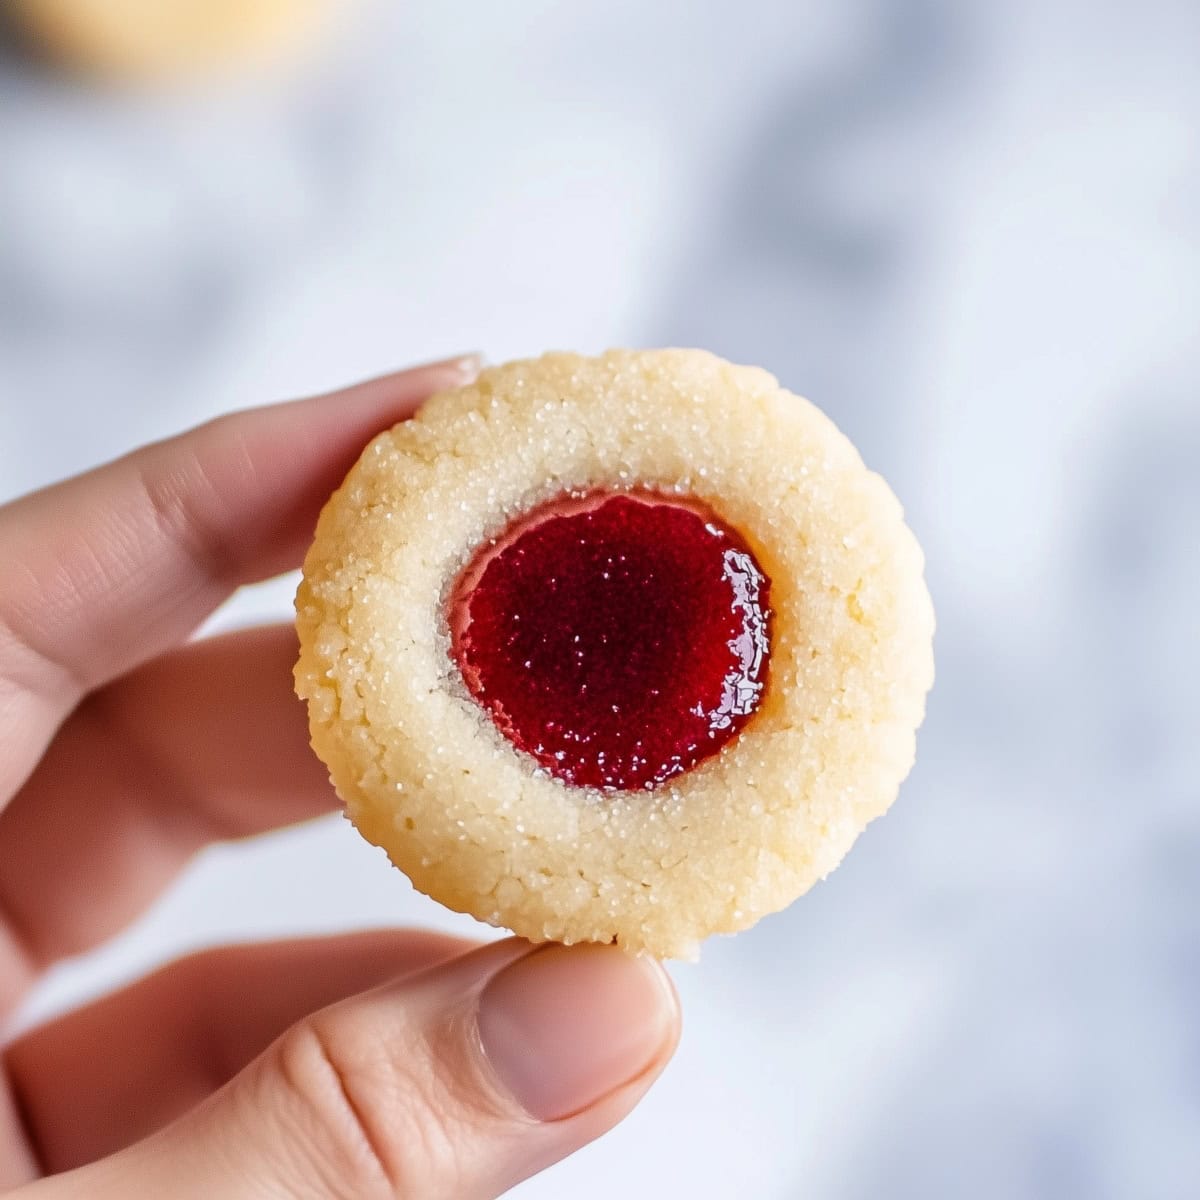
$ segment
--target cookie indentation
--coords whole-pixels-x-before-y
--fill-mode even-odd
[[[570,785],[612,790],[652,789],[718,752],[750,720],[763,694],[769,659],[768,580],[744,539],[700,503],[645,492],[562,498],[528,515],[464,571],[451,602],[453,653],[469,690],[509,740],[548,772]]]

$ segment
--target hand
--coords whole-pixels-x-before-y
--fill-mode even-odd
[[[185,960],[7,1045],[0,1082],[0,1193],[36,1200],[436,1197],[440,1200],[492,1197],[601,1134],[630,1110],[668,1059],[679,1032],[675,996],[661,967],[606,947],[540,948],[512,939],[484,946],[426,933],[380,932],[210,951]],[[303,710],[290,691],[295,636],[288,625],[182,643],[233,588],[298,564],[322,504],[371,435],[410,414],[427,393],[467,381],[476,365],[463,359],[418,369],[327,396],[229,416],[0,509],[0,1011],[10,1011],[47,965],[111,936],[146,906],[200,846],[314,816],[335,805],[324,771],[308,747]]]

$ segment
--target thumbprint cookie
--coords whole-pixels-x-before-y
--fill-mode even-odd
[[[889,807],[909,769],[933,671],[933,615],[920,550],[891,491],[825,415],[760,369],[732,365],[700,350],[552,354],[485,370],[473,384],[431,397],[417,416],[376,437],[321,513],[296,600],[300,647],[296,688],[308,705],[312,739],[354,824],[426,893],[446,905],[535,941],[605,942],[661,957],[694,957],[706,935],[738,931],[790,903],[836,866],[865,826]]]

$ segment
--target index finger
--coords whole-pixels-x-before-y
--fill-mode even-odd
[[[478,359],[466,357],[418,368],[324,396],[232,414],[0,508],[0,736],[0,806],[25,780],[56,728],[82,696],[182,640],[237,586],[274,575],[299,563],[320,507],[373,434],[411,415],[428,394],[467,383],[478,372]]]

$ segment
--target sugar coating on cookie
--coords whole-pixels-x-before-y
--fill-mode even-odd
[[[446,905],[534,940],[617,942],[630,951],[692,958],[706,935],[740,930],[791,902],[835,867],[866,824],[888,808],[913,761],[914,739],[932,679],[932,607],[922,578],[923,558],[891,491],[824,415],[759,369],[734,366],[700,350],[612,351],[594,359],[558,353],[487,370],[470,386],[432,398],[417,416],[374,439],[321,514],[295,604],[301,647],[295,683],[308,704],[312,739],[355,825],[425,892]],[[770,587],[769,667],[749,718],[717,751],[645,788],[578,786],[560,778],[513,742],[467,684],[454,643],[451,612],[455,591],[469,565],[530,513],[560,499],[620,494],[657,496],[703,507],[745,543]]]

